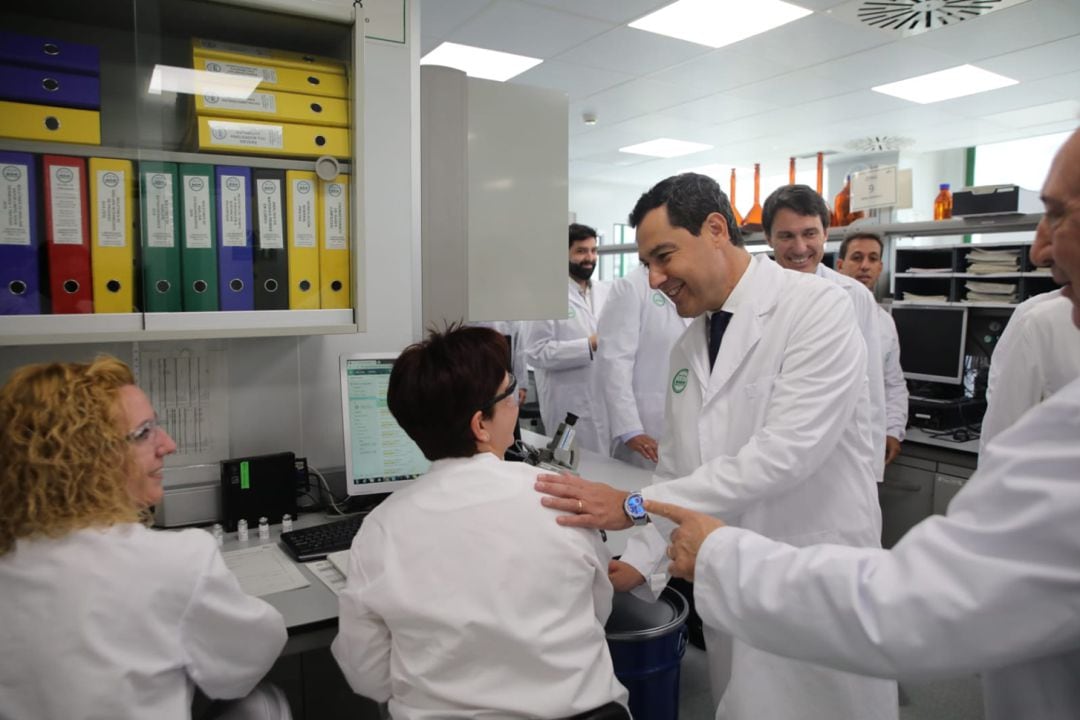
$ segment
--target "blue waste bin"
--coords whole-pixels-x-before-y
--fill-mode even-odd
[[[629,709],[635,720],[678,720],[680,663],[685,651],[688,635],[686,624],[689,604],[680,593],[669,587],[664,590],[656,603],[648,603],[627,593],[615,592],[612,611],[605,628],[616,676],[629,692]]]

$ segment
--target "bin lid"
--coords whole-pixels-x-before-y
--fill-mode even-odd
[[[688,604],[684,597],[673,588],[665,588],[657,602],[648,602],[628,593],[622,592],[614,593],[612,610],[605,627],[608,640],[643,640],[668,634],[685,622],[688,614]]]

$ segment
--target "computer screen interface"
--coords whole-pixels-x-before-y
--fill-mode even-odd
[[[418,447],[398,424],[390,412],[386,400],[389,379],[396,356],[392,354],[341,355],[341,384],[348,495],[357,495],[391,492],[402,488],[429,469],[430,464]]]
[[[967,321],[967,309],[959,307],[905,306],[893,305],[892,317],[896,325],[900,346],[900,362],[905,378],[912,380],[931,381],[958,385],[962,384]]]

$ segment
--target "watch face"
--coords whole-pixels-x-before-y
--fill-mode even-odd
[[[626,509],[631,518],[640,518],[645,516],[646,512],[644,506],[644,498],[639,494],[633,493],[626,499]]]

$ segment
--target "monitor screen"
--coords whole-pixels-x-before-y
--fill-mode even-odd
[[[893,305],[891,313],[896,325],[900,347],[900,362],[905,378],[954,384],[961,384],[963,379],[967,318],[967,309],[962,307]]]
[[[430,464],[418,447],[398,424],[388,409],[386,400],[388,383],[397,353],[366,353],[340,356],[340,365],[344,436],[348,495],[391,492],[409,484],[411,480],[427,471]]]

